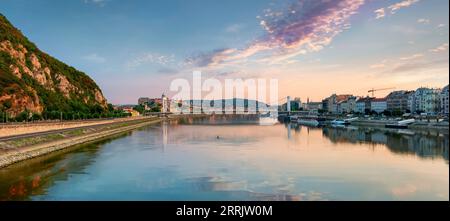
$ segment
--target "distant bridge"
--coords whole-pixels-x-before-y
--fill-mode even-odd
[[[223,109],[222,111],[214,111],[211,113],[207,113],[203,111],[199,113],[188,112],[179,114],[180,113],[166,112],[148,112],[143,115],[146,116],[160,116],[158,117],[173,115],[196,115],[201,114],[210,115],[237,114],[235,115],[244,114],[246,115],[251,114],[266,114],[271,112],[269,111],[270,112],[261,113],[258,109],[255,111],[236,111],[236,107],[234,107],[233,111]],[[291,100],[290,96],[285,97],[287,98],[280,98],[279,101],[280,102],[286,101],[286,106],[285,110],[277,110],[277,114],[280,115],[286,116],[295,115],[305,115],[309,114],[309,111],[291,111],[291,106],[290,104]]]

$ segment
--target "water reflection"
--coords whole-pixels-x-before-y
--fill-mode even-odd
[[[31,198],[29,196],[46,194],[45,189],[54,184],[56,180],[68,180],[70,174],[82,173],[82,171],[92,163],[96,156],[97,146],[95,145],[87,145],[80,151],[78,150],[67,155],[57,154],[53,154],[39,158],[33,159],[25,163],[20,163],[0,170],[0,200],[26,200]]]
[[[448,131],[441,131],[437,130],[433,131],[423,130],[393,129],[377,128],[350,126],[334,127],[330,126],[324,127],[314,127],[304,126],[296,124],[286,123],[285,126],[288,131],[287,136],[289,140],[291,137],[291,130],[298,132],[303,129],[309,134],[310,131],[322,131],[323,136],[332,142],[338,144],[350,143],[355,144],[361,143],[375,146],[380,144],[385,146],[394,153],[401,154],[412,154],[424,158],[444,158],[449,164],[449,136]]]
[[[164,122],[127,133],[119,138],[82,146],[22,163],[0,170],[0,200],[448,200],[448,134],[425,131],[400,131],[381,129],[349,127],[337,128],[330,127],[314,128],[290,124],[280,124],[273,126],[261,126],[251,123],[229,124],[225,124],[220,121],[233,119],[220,117],[219,119],[191,118]]]
[[[356,127],[340,128],[327,127],[322,129],[324,137],[328,138],[335,143],[356,143],[379,144],[383,144],[393,152],[400,154],[414,154],[420,157],[427,158],[444,158],[448,164],[449,156],[449,135],[438,132],[403,130],[396,130],[380,129]]]

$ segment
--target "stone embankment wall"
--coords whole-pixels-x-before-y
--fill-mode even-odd
[[[44,155],[76,145],[95,141],[106,138],[110,136],[114,135],[135,129],[151,124],[160,122],[160,119],[142,119],[144,121],[130,125],[109,130],[103,131],[97,133],[84,135],[76,137],[65,139],[47,143],[37,145],[24,148],[19,148],[18,150],[10,151],[1,155],[0,156],[0,168],[22,161]]]
[[[61,121],[51,122],[47,122],[25,123],[14,123],[8,124],[0,123],[0,137],[4,137],[25,134],[32,133],[49,131],[56,130],[73,128],[85,126],[90,126],[104,124],[108,123],[123,122],[127,121],[140,119],[140,117],[128,118],[108,119],[100,120],[96,120],[74,121],[67,121],[59,122]]]

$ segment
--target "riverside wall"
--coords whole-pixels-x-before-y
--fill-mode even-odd
[[[142,121],[134,124],[99,132],[98,133],[88,134],[70,138],[55,141],[44,143],[22,148],[18,148],[17,150],[9,151],[0,155],[0,168],[19,162],[41,156],[77,145],[96,141],[107,138],[111,136],[126,132],[132,130],[152,124],[158,123],[162,119],[142,119]]]

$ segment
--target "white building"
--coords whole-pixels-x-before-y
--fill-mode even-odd
[[[372,98],[368,97],[359,97],[355,102],[355,104],[353,108],[353,112],[358,113],[365,114],[366,112],[367,111],[365,110],[370,111],[371,107],[371,102]]]
[[[355,113],[359,113],[364,114],[365,112],[365,101],[360,99],[360,100],[357,101],[355,106],[353,110]]]
[[[449,87],[448,85],[442,89],[440,96],[440,102],[441,108],[440,106],[440,111],[442,114],[449,115]]]
[[[163,94],[162,97],[162,107],[161,112],[164,113],[171,112],[170,107],[170,101],[168,97]]]
[[[413,102],[414,112],[419,112],[423,113],[434,114],[439,113],[440,107],[440,102],[441,98],[440,94],[440,90],[436,89],[424,88],[420,88],[415,91],[414,96]]]
[[[352,96],[348,98],[347,103],[347,110],[346,108],[347,113],[350,113],[354,111],[352,110],[354,110],[356,106],[356,102],[358,99],[358,97],[354,96]]]
[[[338,114],[342,114],[347,113],[348,105],[348,104],[347,100],[342,100],[344,101],[341,101],[336,104],[337,106],[336,105],[337,112]]]
[[[325,108],[331,113],[341,113],[343,112],[342,107],[343,105],[345,109],[343,110],[347,110],[348,108],[347,104],[345,102],[353,95],[338,95],[334,94],[329,97],[323,100],[323,108]]]
[[[386,98],[375,98],[371,100],[371,111],[373,111],[379,114],[380,113],[385,112],[383,111],[387,110],[387,102]]]
[[[411,92],[413,93],[408,94],[407,103],[408,110],[412,113],[415,113],[416,112],[415,107],[415,91]]]

